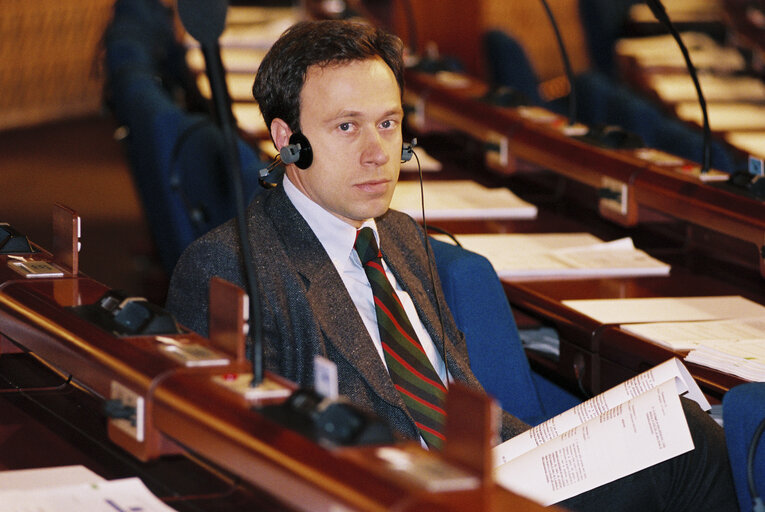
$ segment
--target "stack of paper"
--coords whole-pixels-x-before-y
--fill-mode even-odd
[[[609,276],[664,275],[669,274],[670,266],[635,248],[631,239],[627,238],[609,242],[605,242],[589,233],[546,233],[542,234],[478,234],[456,235],[457,239],[464,248],[483,255],[490,261],[500,277],[506,279],[539,278],[580,278]],[[435,238],[446,239],[440,235]]]
[[[733,101],[755,101],[760,102],[765,100],[765,83],[754,77],[722,75],[722,76],[705,74],[699,77],[700,84],[706,101],[710,102]],[[664,102],[674,103],[683,101],[698,102],[698,97],[692,80],[687,73],[673,73],[671,74],[658,74],[649,76],[648,81],[650,86]]]
[[[741,130],[765,130],[765,105],[757,103],[727,102],[725,103],[708,103],[707,108],[710,127],[714,131],[723,132]],[[702,124],[702,113],[698,101],[681,102],[676,105],[676,113],[681,119],[694,122],[700,125]]]
[[[708,367],[752,381],[761,382],[765,381],[765,336],[758,339],[737,340],[729,341],[721,341],[711,345],[702,345],[690,351],[684,360],[697,364]],[[765,318],[760,320],[765,326]]]
[[[671,322],[643,323],[623,325],[622,329],[647,339],[676,351],[681,351],[695,349],[705,346],[715,348],[722,347],[729,343],[737,343],[757,340],[765,346],[765,307],[762,317],[741,318],[701,321]]]
[[[151,512],[173,512],[172,508],[166,505],[151,493],[138,478],[131,478],[109,481],[103,479],[80,466],[0,472],[0,509],[4,512],[77,512],[88,511],[97,512],[134,511]]]
[[[706,296],[702,297],[661,297],[639,298],[562,300],[563,304],[603,324],[628,324],[666,322],[702,321],[729,319],[738,319],[765,316],[765,307],[741,296]]]
[[[426,219],[431,220],[460,219],[528,219],[535,218],[537,214],[537,207],[521,199],[506,188],[488,188],[470,180],[454,180],[452,181],[428,181],[424,183],[424,202]],[[422,219],[420,183],[415,181],[400,181],[396,187],[391,204],[391,208],[402,211],[417,219]]]

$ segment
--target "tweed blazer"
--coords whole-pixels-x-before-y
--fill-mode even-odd
[[[406,438],[417,439],[418,432],[382,361],[344,284],[320,242],[286,195],[282,186],[257,194],[248,208],[248,234],[255,265],[261,302],[265,365],[267,369],[304,386],[313,385],[313,359],[318,353],[334,362],[338,368],[339,391],[358,406],[375,413]],[[475,388],[481,387],[470,369],[464,337],[457,327],[443,298],[436,270],[431,281],[423,231],[410,216],[391,210],[376,219],[384,259],[404,289],[410,294],[420,318],[441,353],[446,342],[447,366],[452,378]],[[192,243],[181,256],[171,278],[166,307],[181,324],[207,336],[209,280],[216,275],[244,288],[239,245],[235,222],[231,220]],[[528,428],[526,424],[505,413],[502,420],[501,437],[506,439]]]

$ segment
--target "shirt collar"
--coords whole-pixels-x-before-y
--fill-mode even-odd
[[[292,183],[286,174],[283,183],[285,193],[317,237],[333,262],[338,269],[345,268],[346,264],[352,261],[359,266],[361,265],[357,255],[353,247],[355,242],[357,229],[334,215],[309,198]],[[374,219],[367,219],[360,227],[372,227],[379,247],[379,236]]]

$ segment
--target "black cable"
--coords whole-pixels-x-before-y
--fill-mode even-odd
[[[568,113],[569,125],[573,126],[576,122],[577,116],[577,103],[574,79],[574,74],[571,66],[569,57],[567,52],[556,20],[546,0],[540,0],[546,12],[548,18],[553,28],[559,50],[563,63],[567,79],[568,79],[570,88],[568,106]]]
[[[458,240],[454,234],[445,229],[435,226],[431,225],[426,227],[428,231],[434,231],[440,234],[446,235],[448,237],[453,241],[456,246],[462,247],[461,243]]]
[[[753,506],[753,512],[765,512],[765,504],[760,496],[758,495],[754,478],[754,464],[757,446],[765,428],[765,419],[761,420],[756,429],[750,442],[747,455],[747,482]]]
[[[249,297],[249,331],[253,339],[250,356],[253,368],[253,378],[250,385],[254,387],[262,382],[264,374],[263,362],[262,317],[258,285],[249,240],[242,174],[235,134],[232,128],[235,124],[231,106],[231,101],[226,84],[218,39],[224,28],[228,4],[225,0],[187,0],[177,2],[178,13],[185,28],[201,45],[214,104],[214,113],[223,133],[224,143],[223,160],[234,190],[236,213],[235,221],[240,244],[240,250],[246,290]]]
[[[426,219],[424,201],[424,193],[423,174],[418,155],[413,151],[412,153],[416,160],[418,168],[418,178],[419,176],[422,221],[424,233],[425,248],[431,283],[435,299],[435,303],[441,331],[441,338],[443,342],[442,353],[441,355],[443,359],[446,380],[445,385],[448,383],[448,378],[449,374],[447,358],[447,346],[445,332],[444,322],[433,269],[433,261],[431,257],[430,245],[427,239],[428,227]],[[413,148],[416,144],[416,138],[412,143]]]
[[[708,172],[710,168],[711,151],[710,150],[710,140],[711,136],[706,101],[703,94],[695,67],[692,62],[687,48],[675,27],[666,12],[663,5],[660,0],[646,0],[646,4],[650,8],[657,20],[665,26],[678,44],[695,87],[703,118],[703,146],[702,165],[700,173],[704,174]]]

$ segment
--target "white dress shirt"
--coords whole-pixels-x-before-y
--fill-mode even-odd
[[[327,211],[302,193],[285,175],[283,182],[285,193],[320,241],[344,283],[361,317],[379,355],[386,366],[382,345],[378,328],[373,296],[371,286],[354,247],[357,229]],[[402,288],[383,259],[383,266],[387,276],[400,300],[424,350],[443,383],[447,383],[445,364],[430,336],[419,318],[410,295]],[[379,247],[380,241],[374,219],[369,219],[363,223],[363,227],[372,227]]]

